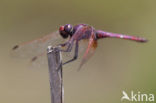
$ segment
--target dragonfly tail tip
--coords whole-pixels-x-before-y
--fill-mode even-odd
[[[139,42],[145,43],[149,41],[148,40],[144,38]]]

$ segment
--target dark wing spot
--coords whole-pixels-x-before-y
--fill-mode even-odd
[[[17,45],[15,45],[12,49],[13,50],[15,50],[20,47]]]
[[[33,57],[31,60],[32,62],[36,60],[37,58],[37,56]]]

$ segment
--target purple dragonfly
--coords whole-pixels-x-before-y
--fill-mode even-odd
[[[16,51],[20,50],[20,48],[30,47],[34,49],[39,49],[42,51],[39,53],[36,52],[34,53],[39,55],[33,57],[32,60],[33,61],[34,61],[40,57],[42,55],[46,53],[41,53],[46,49],[48,45],[53,45],[54,41],[55,43],[57,39],[60,35],[63,39],[68,39],[63,44],[59,44],[57,45],[60,51],[65,52],[71,52],[74,45],[75,45],[74,55],[73,58],[70,59],[63,63],[64,64],[70,63],[71,62],[77,59],[78,55],[79,47],[79,42],[83,40],[88,40],[88,45],[86,50],[84,54],[81,62],[80,67],[92,56],[97,46],[97,42],[99,39],[106,38],[118,38],[123,39],[130,40],[143,43],[144,42],[148,41],[144,38],[133,36],[108,32],[106,32],[102,30],[97,30],[92,27],[92,26],[85,24],[80,24],[73,26],[71,24],[67,24],[63,26],[60,26],[59,31],[60,32],[55,32],[40,38],[27,42],[14,46],[12,50],[15,51]],[[29,48],[27,49],[31,50]],[[21,50],[25,50],[23,49],[21,49]],[[44,46],[44,50],[43,48]],[[39,44],[41,45],[38,45]],[[37,47],[39,48],[36,48]]]

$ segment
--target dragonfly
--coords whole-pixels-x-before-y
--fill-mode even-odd
[[[19,51],[21,51],[24,56],[24,50],[32,51],[34,51],[30,53],[34,53],[34,54],[31,60],[33,62],[37,60],[38,58],[44,54],[46,53],[44,52],[49,45],[54,45],[55,43],[57,48],[58,47],[61,52],[70,53],[73,49],[74,46],[74,53],[73,57],[63,63],[63,65],[75,61],[78,57],[79,53],[80,45],[84,45],[79,43],[81,42],[79,41],[83,41],[87,40],[87,48],[86,48],[81,61],[79,68],[81,68],[85,62],[89,60],[89,59],[94,53],[97,47],[97,42],[99,39],[110,38],[116,38],[128,40],[144,43],[145,42],[147,42],[147,39],[141,37],[133,36],[122,34],[108,32],[101,30],[96,30],[94,27],[87,24],[78,24],[73,26],[70,24],[66,24],[62,26],[61,25],[58,31],[54,32],[42,37],[35,39],[31,41],[25,42],[18,45],[15,45],[12,49],[14,52]],[[61,36],[62,40],[67,40],[62,42],[64,43],[57,44],[57,39]],[[26,48],[28,49],[25,49]],[[32,49],[34,50],[31,50]]]

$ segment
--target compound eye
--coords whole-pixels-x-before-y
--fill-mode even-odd
[[[64,27],[65,32],[69,33],[70,35],[72,32],[72,30],[73,28],[71,24],[66,24]]]
[[[65,26],[61,26],[59,29],[60,34],[64,39],[67,38],[68,38],[69,34],[65,32],[64,27]]]
[[[60,26],[59,31],[64,31],[64,26]]]

